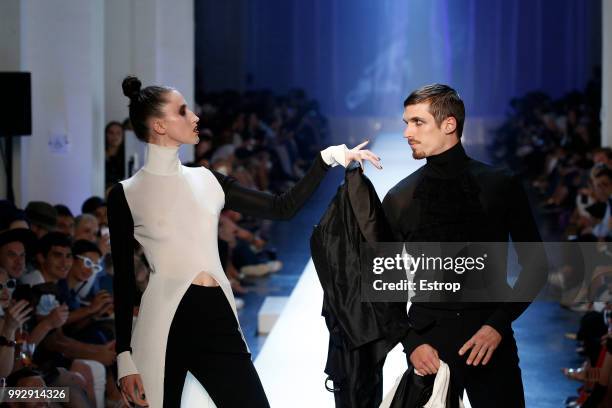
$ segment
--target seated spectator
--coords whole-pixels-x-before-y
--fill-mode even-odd
[[[114,339],[112,326],[95,321],[110,313],[113,307],[113,298],[107,291],[98,291],[90,302],[84,302],[78,294],[80,287],[84,285],[93,274],[98,273],[102,270],[100,259],[101,254],[98,248],[94,243],[85,240],[75,241],[72,248],[73,262],[67,278],[57,281],[60,293],[60,301],[68,305],[70,313],[64,329],[65,333],[78,340],[94,344],[103,344]]]
[[[0,377],[6,377],[12,372],[15,359],[15,336],[16,332],[28,319],[33,309],[26,300],[21,300],[11,305],[11,295],[16,286],[16,280],[10,277],[4,269],[0,268],[0,366]]]
[[[36,370],[28,368],[23,368],[11,374],[7,379],[7,386],[12,387],[46,387],[47,385],[44,380],[42,373]],[[31,403],[19,402],[11,402],[6,404],[10,408],[26,407],[41,408],[50,407],[49,403],[40,401],[42,402]]]
[[[60,204],[54,206],[56,210],[58,215],[57,219],[57,223],[56,227],[57,231],[61,232],[67,235],[72,239],[74,237],[75,229],[75,220],[73,214],[67,206]]]
[[[99,224],[98,219],[93,215],[88,213],[84,213],[76,217],[75,222],[75,229],[74,240],[87,240],[95,243],[97,241],[99,229]]]
[[[105,201],[101,197],[93,196],[84,201],[81,210],[83,214],[90,214],[95,216],[97,220],[100,227],[108,225],[107,212],[107,206]]]
[[[39,269],[30,272],[22,277],[21,281],[32,286],[42,284],[46,282],[57,283],[58,279],[65,279],[72,264],[71,242],[68,236],[59,232],[50,232],[39,240],[38,249],[36,258]]]
[[[105,225],[101,231],[99,222],[97,217],[88,213],[83,213],[75,219],[75,231],[74,240],[87,240],[97,244],[104,257],[110,253],[110,237],[108,233],[108,229]],[[106,210],[104,210],[104,217],[106,217]]]
[[[31,252],[36,242],[36,238],[33,232],[27,229],[19,228],[17,229],[7,230],[0,233],[0,267],[6,270],[11,278],[16,279],[20,279],[23,275],[26,269],[26,255],[28,251]]]
[[[91,363],[89,360],[97,361],[105,366],[113,366],[115,359],[114,342],[110,341],[104,344],[91,344],[76,340],[64,333],[63,328],[67,320],[69,312],[67,304],[60,304],[62,293],[58,285],[59,281],[66,278],[73,263],[71,245],[69,238],[60,232],[50,232],[41,239],[36,257],[39,269],[25,275],[22,280],[31,286],[36,299],[34,299],[36,319],[40,322],[52,316],[62,315],[63,319],[61,326],[47,335],[36,350],[34,356],[34,361],[40,365],[47,364],[72,370],[91,371],[93,366],[94,375],[89,383],[92,389],[104,389],[110,371],[106,374],[99,372],[95,363]]]
[[[55,230],[57,221],[57,211],[52,205],[46,202],[38,201],[32,201],[26,206],[25,211],[26,217],[30,224],[30,228],[36,235],[39,239],[47,233]]]
[[[31,370],[32,358],[31,352],[47,335],[51,331],[61,326],[65,321],[66,314],[63,318],[57,311],[44,318],[30,328],[28,321],[33,308],[29,301],[24,299],[15,301],[11,298],[15,290],[15,280],[9,278],[7,273],[0,267],[0,303],[3,316],[0,320],[0,364],[0,377],[6,377],[12,372],[21,372],[25,370]],[[75,376],[80,372],[91,378],[90,368],[83,366],[71,372],[64,370],[60,372],[56,367],[46,364],[43,368],[47,373],[47,378],[50,386],[68,386],[75,394],[71,401],[77,407],[88,407],[92,406],[86,394],[87,383],[81,375]],[[15,338],[18,330],[20,331],[20,339]],[[77,404],[78,400],[82,404]]]

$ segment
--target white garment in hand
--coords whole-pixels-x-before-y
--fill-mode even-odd
[[[450,370],[448,366],[444,361],[440,360],[440,367],[436,375],[433,388],[432,395],[428,401],[422,408],[444,408],[446,407],[445,403],[447,398],[449,385],[450,385]],[[402,377],[403,376],[399,376],[391,390],[389,391],[380,405],[379,408],[388,408],[390,407]],[[462,408],[464,407],[462,400],[460,398],[459,403],[459,407]],[[414,374],[421,375],[416,369]]]

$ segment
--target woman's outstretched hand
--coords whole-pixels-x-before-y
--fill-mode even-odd
[[[380,170],[382,169],[382,165],[379,157],[372,152],[366,149],[361,149],[370,142],[367,139],[366,141],[345,152],[346,164],[353,160],[358,161],[363,169],[363,160],[367,160],[373,165]]]

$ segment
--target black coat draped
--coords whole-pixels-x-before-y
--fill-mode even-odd
[[[392,234],[383,212],[381,203],[371,182],[364,174],[357,163],[353,162],[347,168],[344,181],[318,224],[314,228],[310,241],[312,257],[324,294],[322,313],[330,333],[328,357],[325,371],[334,382],[334,388],[341,391],[336,395],[336,406],[365,407],[378,406],[382,398],[382,365],[387,354],[406,334],[409,328],[405,303],[361,302],[361,270],[360,243],[386,242],[392,240]]]

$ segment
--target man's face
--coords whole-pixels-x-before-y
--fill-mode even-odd
[[[45,235],[49,232],[51,232],[46,227],[32,223],[31,228],[30,228],[34,233],[38,239],[42,238]]]
[[[105,205],[98,207],[95,211],[95,215],[98,221],[99,226],[108,225],[107,214],[107,207]]]
[[[97,235],[99,227],[97,220],[91,219],[86,219],[81,221],[75,230],[75,240],[84,239],[93,242],[97,242]]]
[[[604,164],[610,167],[610,162],[608,158],[607,153],[603,152],[598,152],[593,155],[593,162],[596,164]]]
[[[602,176],[594,178],[594,191],[597,199],[602,202],[607,200],[612,194],[612,181],[606,176]]]
[[[25,256],[26,258],[25,248],[22,242],[15,241],[6,244],[0,247],[0,267],[4,268],[8,273],[10,277],[16,279],[20,278],[25,270]]]
[[[46,257],[39,254],[39,260],[41,264],[42,271],[45,275],[50,277],[53,281],[66,278],[67,275],[72,265],[73,259],[71,249],[70,247],[56,246],[52,246]]]
[[[82,282],[90,278],[93,272],[92,268],[85,266],[86,261],[81,258],[75,258],[70,271],[70,275],[75,279],[80,282]],[[100,260],[99,254],[95,252],[87,252],[80,255],[85,258],[87,258],[93,262],[94,264],[98,264]]]
[[[71,237],[75,236],[74,235],[75,229],[74,231],[75,226],[73,217],[60,215],[61,216],[58,216],[56,229],[61,232]]]
[[[439,154],[447,150],[455,144],[458,140],[455,132],[456,126],[456,120],[452,117],[446,118],[439,128],[433,116],[429,111],[429,102],[424,102],[404,107],[403,120],[406,124],[403,136],[408,142],[413,152],[413,158],[420,159]]]

